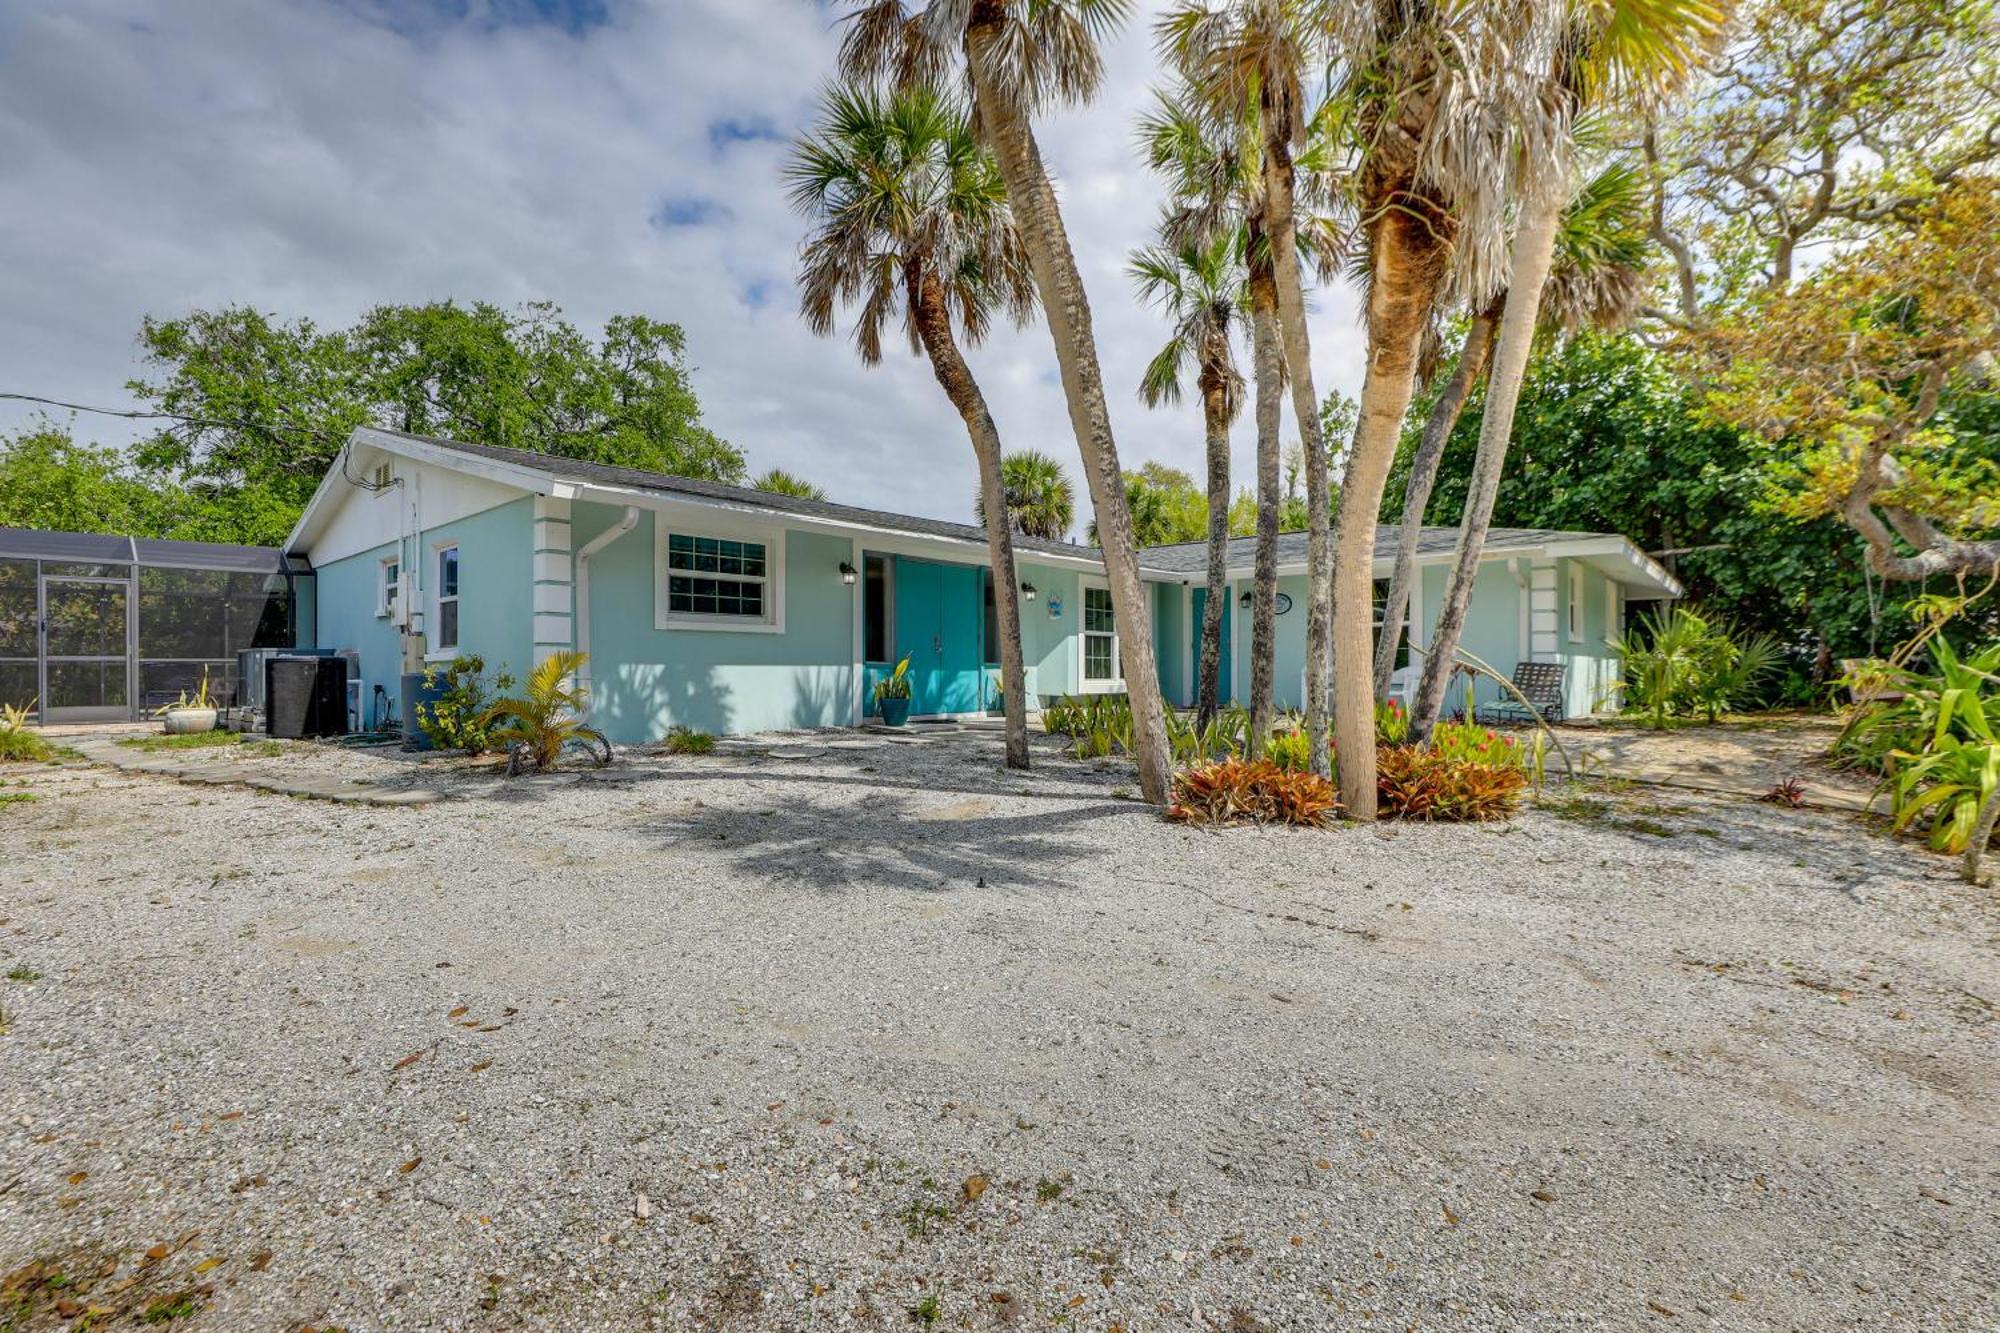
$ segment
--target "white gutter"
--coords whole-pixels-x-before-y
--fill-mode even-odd
[[[636,526],[640,513],[640,506],[627,503],[618,522],[594,538],[577,551],[574,557],[574,579],[576,648],[585,657],[576,674],[578,687],[584,691],[587,706],[591,675],[590,660],[591,606],[589,576],[590,561],[593,556]]]

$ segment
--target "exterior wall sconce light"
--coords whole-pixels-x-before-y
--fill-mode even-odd
[[[1036,600],[1037,592],[1036,586],[1028,582],[1020,583],[1020,593],[1025,601],[1031,603]]]
[[[850,563],[844,561],[839,564],[839,571],[843,584],[851,586],[856,584],[858,576],[856,568]]]

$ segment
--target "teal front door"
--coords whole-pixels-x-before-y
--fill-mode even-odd
[[[1202,630],[1207,594],[1206,587],[1196,587],[1192,592],[1191,631],[1191,655],[1192,673],[1189,694],[1191,702],[1199,704],[1202,641]],[[1232,700],[1231,643],[1232,598],[1225,593],[1222,610],[1221,645],[1219,676],[1219,700],[1226,705]]]
[[[981,707],[983,570],[973,566],[951,565],[898,557],[895,589],[897,653],[910,655],[911,714],[924,715],[977,712]]]

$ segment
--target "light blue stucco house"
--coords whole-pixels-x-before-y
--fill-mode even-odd
[[[998,688],[997,637],[982,529],[574,460],[362,427],[353,433],[286,544],[317,572],[312,643],[357,654],[367,723],[387,720],[402,673],[470,651],[518,676],[561,648],[587,651],[591,719],[620,743],[655,740],[676,724],[721,734],[859,724],[872,708],[872,684],[903,653],[912,657],[913,717],[949,717],[986,712]],[[1465,647],[1504,671],[1526,659],[1566,661],[1572,715],[1603,707],[1616,680],[1608,643],[1631,601],[1677,597],[1679,586],[1620,535],[1499,529],[1488,543],[1466,632]],[[1035,699],[1123,689],[1113,607],[1094,548],[1023,538],[1016,545],[1028,686]],[[1170,701],[1192,704],[1206,554],[1199,545],[1148,548],[1142,555],[1156,659]],[[1276,686],[1281,706],[1303,702],[1305,561],[1303,533],[1281,539]],[[1232,544],[1224,694],[1247,688],[1247,634],[1233,632],[1251,581],[1252,542]],[[1441,595],[1454,532],[1427,528],[1419,548],[1423,577],[1408,623],[1419,647]],[[1385,578],[1395,532],[1383,532],[1377,574]]]

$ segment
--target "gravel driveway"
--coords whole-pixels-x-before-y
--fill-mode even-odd
[[[295,748],[271,760],[448,789],[458,799],[406,810],[349,807],[85,768],[0,772],[39,800],[0,806],[0,1125],[0,1330],[136,1324],[185,1328],[1492,1328],[1991,1329],[2000,1324],[1999,904],[1952,879],[1953,865],[1829,815],[1646,790],[1563,798],[1503,826],[1197,831],[1163,825],[1104,771],[1039,751],[1032,775],[1004,774],[992,736],[800,737],[688,759],[630,755],[602,774],[508,781],[448,764]]]

